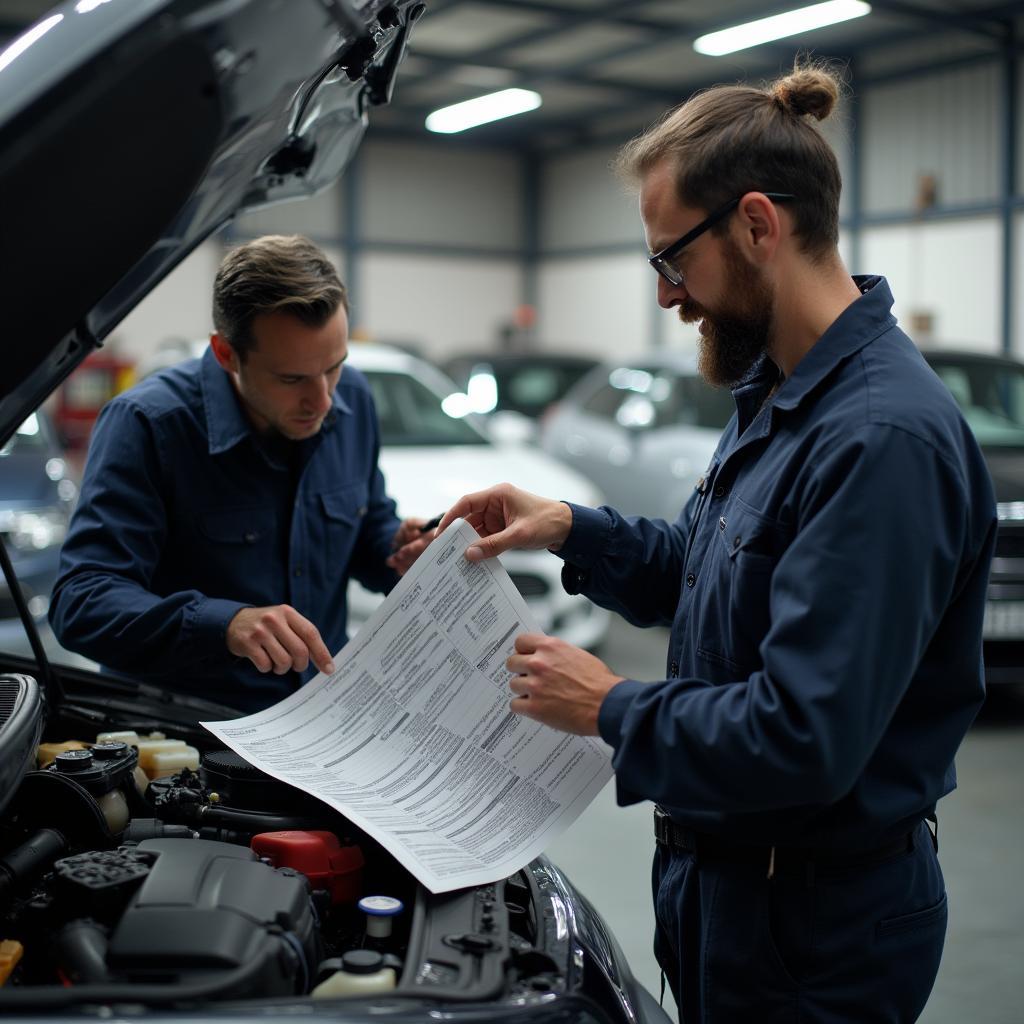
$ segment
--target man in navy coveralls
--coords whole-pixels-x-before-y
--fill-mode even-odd
[[[730,85],[697,95],[623,150],[619,168],[636,186],[660,304],[699,326],[701,370],[709,382],[732,387],[737,410],[695,492],[674,524],[549,501],[504,485],[461,498],[441,524],[463,515],[482,537],[467,558],[490,557],[512,547],[549,548],[564,560],[563,584],[639,625],[671,626],[666,679],[650,683],[623,678],[595,657],[554,638],[522,634],[510,659],[512,710],[569,732],[601,736],[613,748],[619,802],[655,801],[655,950],[685,1022],[908,1022],[920,1015],[936,976],[946,928],[946,894],[929,817],[955,783],[953,756],[983,700],[981,627],[996,522],[992,489],[978,446],[949,394],[896,323],[888,283],[878,276],[850,278],[837,252],[840,176],[834,154],[810,120],[828,116],[840,92],[830,73],[804,66],[765,90]]]

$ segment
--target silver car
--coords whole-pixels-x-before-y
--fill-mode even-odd
[[[541,435],[541,447],[585,476],[605,495],[607,503],[622,513],[674,520],[710,461],[721,434],[735,408],[729,390],[712,388],[698,375],[695,356],[678,353],[648,353],[626,362],[601,364],[580,381],[546,418]]]

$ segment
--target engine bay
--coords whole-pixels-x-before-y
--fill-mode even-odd
[[[170,734],[105,733],[69,736],[60,714],[44,729],[44,702],[33,677],[0,675],[0,743],[4,764],[0,805],[0,1012],[125,1004],[193,1008],[221,1000],[378,998],[526,1004],[567,990],[570,956],[564,927],[556,927],[558,897],[546,891],[543,862],[490,885],[435,895],[426,890],[382,847],[331,807],[260,772],[232,751],[195,748]]]

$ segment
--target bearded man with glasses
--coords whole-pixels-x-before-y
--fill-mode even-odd
[[[627,680],[594,656],[553,638],[522,634],[510,662],[511,710],[568,732],[600,736],[612,747],[619,803],[655,802],[655,952],[686,1022],[912,1022],[924,1007],[938,969],[948,916],[934,830],[936,802],[955,786],[954,753],[983,701],[982,622],[996,520],[992,487],[980,451],[949,393],[895,322],[889,286],[881,276],[850,277],[838,253],[839,168],[834,154],[812,122],[832,112],[840,85],[828,71],[807,65],[766,88],[720,87],[697,95],[623,150],[619,168],[636,185],[660,304],[700,327],[700,369],[711,383],[731,387],[737,409],[698,488],[673,524],[543,499],[505,484],[461,498],[439,525],[464,516],[481,535],[466,557],[487,558],[513,547],[548,548],[564,561],[563,584],[638,624],[671,627],[664,680]]]

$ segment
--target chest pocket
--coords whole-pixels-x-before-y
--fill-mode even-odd
[[[279,564],[280,556],[275,512],[264,506],[223,506],[199,511],[196,522],[197,542],[187,544],[187,555],[174,559],[174,564],[164,567],[169,579],[184,589],[196,588],[213,596],[230,596],[236,599],[269,603],[261,581],[265,581],[271,566]]]
[[[702,571],[704,589],[699,620],[698,654],[729,669],[738,678],[744,678],[761,667],[760,646],[771,624],[769,598],[772,576],[793,535],[793,527],[763,515],[736,496],[712,526],[717,534],[716,542],[709,545],[706,568]]]
[[[366,484],[354,484],[342,489],[320,495],[320,502],[324,516],[325,532],[325,550],[331,566],[336,570],[344,568],[351,559],[356,540],[367,512],[368,488]]]
[[[266,545],[273,537],[275,525],[275,518],[272,510],[257,506],[212,509],[201,512],[199,518],[199,531],[205,539],[220,545],[239,545],[251,548],[256,548]]]

